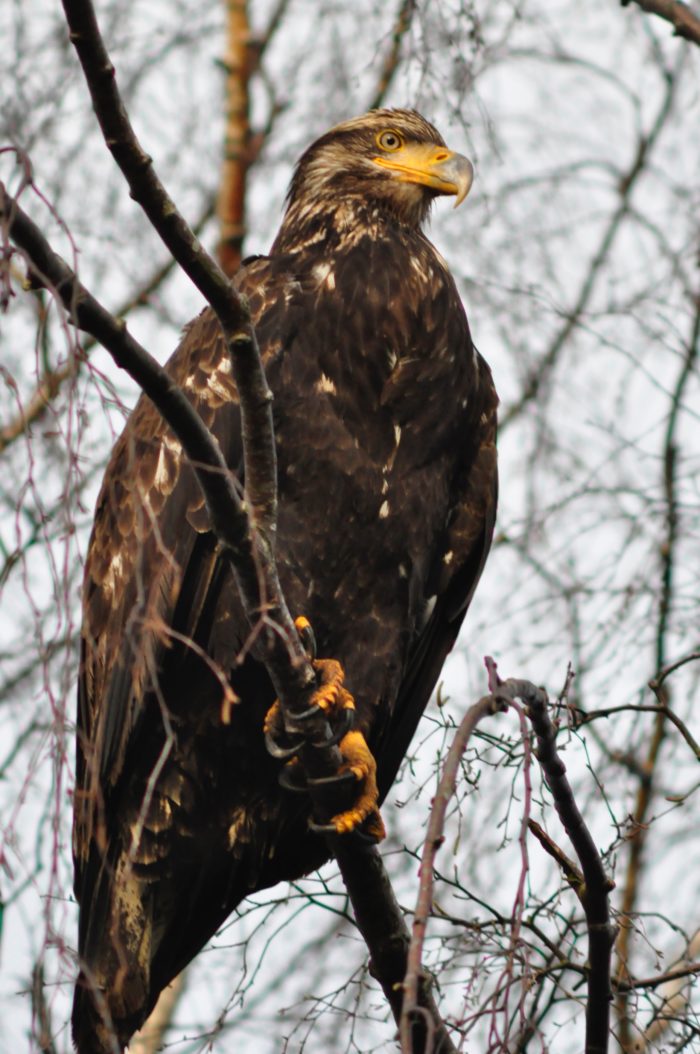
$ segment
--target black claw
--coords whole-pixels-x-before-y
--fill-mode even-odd
[[[310,787],[325,787],[342,788],[358,782],[358,779],[352,771],[345,771],[326,777],[308,778],[307,782]]]
[[[304,723],[319,717],[320,707],[314,703],[305,710],[298,713],[291,714],[284,720],[291,726],[294,731],[300,730]]]
[[[326,739],[310,741],[312,746],[319,747],[328,747],[338,744],[353,727],[355,718],[355,710],[351,708],[346,708],[341,711],[334,728],[330,730],[330,735]]]
[[[360,825],[348,832],[342,833],[338,832],[333,824],[321,824],[309,819],[308,824],[310,830],[315,833],[322,835],[334,835],[338,837],[348,838],[352,838],[361,845],[366,846],[373,846],[378,843],[378,839],[362,830]]]
[[[300,752],[305,742],[303,738],[295,741],[289,746],[282,746],[277,742],[272,733],[269,731],[265,733],[265,743],[267,751],[272,757],[283,760],[287,760]]]
[[[346,736],[355,723],[355,711],[350,707],[342,710],[326,738],[309,740],[303,733],[303,725],[315,718],[317,720],[323,716],[323,711],[314,703],[299,714],[293,714],[286,718],[288,746],[284,746],[277,742],[272,731],[266,731],[265,738],[265,744],[273,758],[284,760],[294,757],[307,742],[312,746],[334,746]],[[298,733],[298,738],[293,738],[293,733]]]
[[[283,768],[279,774],[278,781],[282,788],[292,793],[305,794],[308,792],[308,785],[305,777],[299,766],[295,765],[288,765]]]

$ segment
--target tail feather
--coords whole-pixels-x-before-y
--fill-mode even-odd
[[[131,861],[122,853],[114,869],[102,861],[95,884],[86,883],[91,901],[90,905],[81,904],[81,917],[88,920],[79,942],[80,974],[76,985],[72,1016],[73,1039],[78,1054],[121,1054],[130,1037],[144,1022],[153,1005],[150,982],[151,943],[152,936],[151,886],[135,875]]]

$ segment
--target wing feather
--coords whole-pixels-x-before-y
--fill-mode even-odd
[[[78,701],[78,745],[74,848],[77,894],[93,840],[104,846],[108,836],[103,823],[105,797],[113,791],[123,774],[126,755],[144,717],[144,702],[161,666],[165,650],[175,646],[170,627],[182,636],[197,639],[199,622],[211,608],[212,590],[221,586],[205,500],[178,441],[151,402],[142,395],[112,453],[98,500],[86,564],[83,591],[83,621]],[[227,351],[216,317],[207,309],[185,329],[182,342],[166,367],[218,440],[227,462],[242,479],[239,405]],[[236,283],[248,297],[255,319],[274,310],[280,295],[280,265],[261,257],[242,271]],[[265,363],[280,350],[273,339],[260,344]]]

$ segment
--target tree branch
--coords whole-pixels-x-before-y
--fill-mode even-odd
[[[556,750],[556,731],[547,712],[548,699],[545,691],[523,681],[507,681],[498,688],[497,697],[508,699],[513,693],[523,700],[537,739],[537,756],[554,799],[556,810],[577,855],[583,874],[585,885],[580,897],[586,916],[589,942],[588,951],[589,966],[585,1048],[586,1054],[605,1054],[608,1048],[611,991],[610,986],[610,960],[616,932],[610,921],[609,893],[613,886],[604,869],[601,858],[576,803],[566,775],[566,768]]]
[[[633,2],[644,11],[655,15],[670,23],[674,28],[674,34],[700,46],[700,18],[691,9],[688,5],[678,0],[621,0],[621,4],[624,8]]]
[[[529,404],[538,397],[557,365],[561,353],[568,345],[569,339],[580,323],[596,286],[597,281],[625,219],[630,214],[632,194],[642,174],[646,171],[651,153],[670,113],[677,86],[677,76],[668,75],[661,105],[649,132],[639,137],[634,158],[627,170],[618,181],[619,201],[607,223],[579,290],[575,302],[570,310],[562,313],[564,321],[543,355],[525,380],[520,398],[499,415],[499,431],[501,435]]]
[[[217,251],[218,259],[223,270],[230,278],[240,266],[245,230],[245,196],[247,171],[250,163],[249,82],[255,61],[255,53],[252,47],[246,0],[226,0],[226,50],[224,64],[226,71],[224,153],[217,207],[220,235]]]
[[[666,651],[673,596],[674,575],[679,531],[679,512],[677,468],[677,430],[680,410],[687,385],[694,374],[700,348],[700,291],[695,295],[694,312],[683,359],[673,392],[662,451],[663,476],[662,481],[665,503],[666,532],[661,549],[660,583],[656,635],[655,669],[661,672],[661,679],[650,684],[660,706],[654,708],[656,714],[649,745],[641,765],[641,772],[632,819],[634,825],[629,841],[629,851],[620,910],[621,924],[617,947],[617,972],[622,976],[630,970],[632,919],[636,904],[648,828],[647,817],[655,792],[655,775],[670,719],[683,734],[683,723],[670,718],[671,694],[663,676],[667,660]],[[633,1045],[628,1013],[629,999],[624,991],[615,999],[621,1046],[624,1051],[631,1050]]]
[[[379,78],[372,98],[367,109],[375,109],[381,107],[384,103],[398,67],[401,54],[401,45],[410,27],[416,8],[416,0],[402,0],[393,26],[391,44],[383,61]]]
[[[411,1054],[410,1016],[413,987],[420,972],[421,949],[426,923],[432,900],[433,865],[435,851],[441,843],[446,805],[455,788],[459,762],[475,725],[486,714],[513,707],[516,699],[521,699],[537,740],[537,757],[553,797],[557,812],[578,857],[584,881],[576,883],[576,869],[568,862],[564,870],[585,910],[589,944],[588,954],[585,1053],[590,1054],[606,1054],[608,1047],[611,991],[610,982],[610,963],[615,931],[610,922],[608,895],[613,886],[605,872],[601,858],[576,803],[566,775],[566,769],[556,750],[556,730],[547,713],[548,699],[545,691],[524,680],[510,679],[503,681],[497,676],[494,660],[486,659],[492,693],[481,699],[467,714],[449,751],[432,811],[421,864],[421,886],[417,904],[412,943],[408,958],[410,974],[406,978],[406,1003],[401,1023],[402,1054]]]

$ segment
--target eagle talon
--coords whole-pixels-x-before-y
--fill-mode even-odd
[[[326,836],[348,837],[352,838],[359,844],[367,846],[374,846],[386,836],[382,825],[382,833],[372,833],[364,830],[360,827],[353,828],[352,830],[341,835],[337,829],[334,823],[321,824],[309,819],[308,824],[310,830],[314,833]]]
[[[316,641],[313,629],[309,621],[303,616],[299,616],[294,620],[294,624],[300,639],[302,645],[310,661],[316,660]]]
[[[283,746],[278,743],[272,730],[266,729],[264,735],[265,745],[268,752],[271,756],[280,760],[287,760],[298,755],[305,742],[303,738],[294,741],[288,746]]]
[[[278,776],[278,784],[285,790],[291,793],[304,794],[308,793],[308,782],[299,764],[293,761],[283,767]]]
[[[331,729],[328,738],[317,740],[311,740],[311,745],[318,748],[333,746],[339,744],[354,727],[355,715],[355,709],[347,708],[342,710],[338,718],[336,727]]]
[[[341,787],[345,785],[349,786],[358,782],[358,778],[354,772],[349,770],[341,770],[336,774],[326,777],[309,777],[307,780],[309,787]]]

